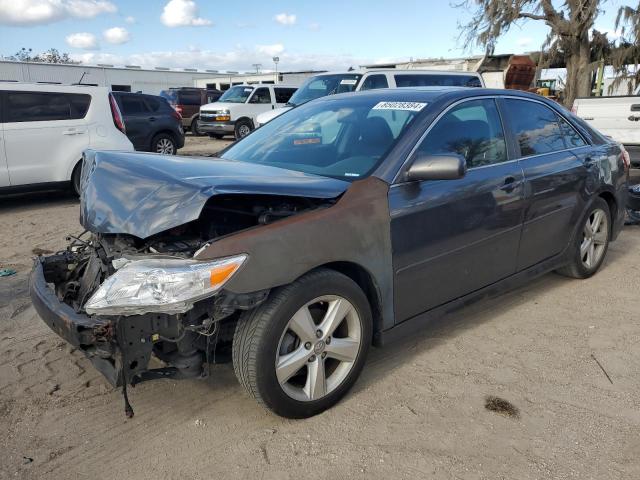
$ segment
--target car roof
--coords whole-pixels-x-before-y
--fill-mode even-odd
[[[9,90],[18,91],[29,91],[71,93],[87,93],[96,94],[109,92],[110,88],[90,85],[67,85],[54,83],[24,82],[0,81],[0,91],[5,91]]]
[[[456,100],[470,97],[487,96],[500,96],[521,97],[527,99],[534,99],[549,104],[556,104],[539,95],[518,90],[496,89],[491,89],[475,87],[459,87],[433,86],[431,87],[410,87],[377,89],[355,92],[343,93],[319,98],[314,101],[331,101],[350,96],[377,98],[381,101],[386,101],[390,100],[399,101],[432,102],[443,99]]]
[[[356,74],[363,75],[367,74],[384,73],[411,74],[427,74],[440,75],[463,76],[480,76],[479,72],[474,72],[470,71],[466,72],[462,71],[442,70],[422,69],[407,69],[385,68],[372,68],[364,70],[338,71],[324,72],[312,76],[317,77],[331,75]]]

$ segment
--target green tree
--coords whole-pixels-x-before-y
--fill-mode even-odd
[[[17,53],[9,57],[10,60],[30,62],[65,64],[76,64],[81,63],[72,60],[68,53],[60,53],[57,49],[53,48],[39,54],[34,54],[32,49],[21,48]]]
[[[460,27],[468,42],[484,47],[488,53],[492,53],[497,40],[509,30],[511,26],[522,21],[532,21],[543,22],[550,28],[545,47],[549,48],[552,54],[563,57],[567,72],[564,95],[565,105],[571,106],[576,96],[590,96],[591,88],[592,74],[597,65],[592,60],[591,34],[595,22],[607,0],[565,0],[561,3],[550,0],[466,0],[456,6],[468,8],[473,11],[472,21]]]

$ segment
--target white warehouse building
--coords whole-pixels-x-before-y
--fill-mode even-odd
[[[307,77],[315,73],[310,71],[304,72],[279,73],[277,81],[275,73],[241,73],[234,71],[221,72],[217,70],[181,69],[173,69],[158,67],[147,69],[132,65],[127,66],[68,64],[54,64],[0,60],[0,82],[21,82],[67,84],[84,84],[107,87],[114,91],[123,91],[138,92],[157,95],[163,90],[180,87],[197,87],[223,90],[227,90],[230,86],[245,83],[283,83],[298,85]]]

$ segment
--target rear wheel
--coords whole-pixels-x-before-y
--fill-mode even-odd
[[[80,196],[80,185],[82,170],[82,161],[80,161],[74,168],[71,179],[71,186],[74,193],[78,196]]]
[[[253,127],[250,121],[245,119],[246,120],[240,120],[236,122],[235,129],[235,135],[236,141],[250,134],[253,129]]]
[[[162,133],[155,136],[152,141],[152,152],[168,155],[175,155],[177,151],[175,140],[170,134]]]
[[[597,197],[581,222],[582,229],[578,231],[570,247],[570,263],[557,271],[561,274],[575,278],[588,278],[597,272],[604,260],[609,244],[611,224],[611,217],[609,207],[606,201]]]
[[[303,418],[315,415],[334,405],[352,387],[362,370],[371,340],[372,330],[371,310],[363,292],[350,278],[331,270],[318,270],[302,277],[295,282],[274,292],[267,301],[254,310],[245,313],[239,320],[233,340],[233,357],[234,369],[240,382],[256,400],[279,415],[290,418]]]

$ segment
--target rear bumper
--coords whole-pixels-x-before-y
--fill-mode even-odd
[[[84,353],[98,371],[102,373],[113,386],[121,384],[120,376],[113,356],[114,348],[110,340],[112,333],[112,326],[110,321],[100,319],[77,313],[68,305],[60,301],[53,290],[49,286],[46,281],[43,268],[43,258],[37,258],[29,279],[29,290],[32,303],[39,316],[53,331],[70,344]]]

